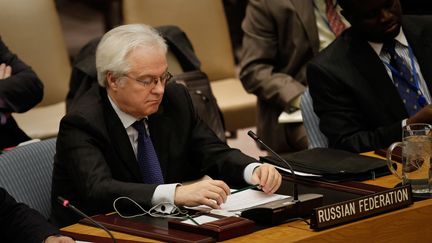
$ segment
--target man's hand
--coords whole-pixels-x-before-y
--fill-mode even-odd
[[[5,79],[11,76],[12,71],[11,67],[5,64],[6,63],[1,63],[3,64],[0,64],[0,79]]]
[[[266,163],[264,163],[264,164],[256,168],[253,173],[252,178],[252,182],[255,184],[259,184],[261,188],[264,192],[268,194],[272,194],[280,187],[282,179],[282,177],[279,172],[278,172],[274,166]]]
[[[230,189],[226,183],[222,181],[218,180],[214,180],[205,180],[194,183],[187,185],[181,185],[176,188],[175,197],[174,201],[176,205],[187,206],[194,206],[205,205],[210,207],[214,209],[219,209],[222,203],[226,202],[227,197],[230,193]]]
[[[432,105],[428,105],[424,107],[413,116],[408,119],[407,121],[407,125],[415,123],[426,123],[431,124],[432,122]]]
[[[75,242],[72,238],[64,236],[50,236],[43,242],[46,243],[75,243]]]

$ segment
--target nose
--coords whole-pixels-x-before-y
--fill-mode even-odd
[[[380,17],[379,19],[381,23],[384,23],[392,20],[393,16],[393,12],[392,14],[389,10],[386,9],[382,9],[384,10],[381,10]]]
[[[157,94],[162,94],[164,93],[164,89],[165,87],[162,83],[160,77],[157,82],[153,88],[152,88],[151,92]]]

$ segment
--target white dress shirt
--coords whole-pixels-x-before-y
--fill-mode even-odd
[[[335,35],[330,28],[328,22],[326,12],[326,1],[324,0],[313,0],[314,8],[314,12],[318,31],[319,43],[319,51],[327,47],[330,43],[334,41],[336,37]],[[339,5],[336,5],[336,11],[338,12],[340,16],[343,23],[344,23],[347,29],[350,25],[350,24],[340,13],[341,9]],[[336,4],[336,0],[334,0],[335,4]]]

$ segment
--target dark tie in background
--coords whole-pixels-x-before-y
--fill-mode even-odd
[[[387,52],[390,56],[390,66],[394,68],[392,71],[392,76],[394,84],[395,85],[404,104],[408,114],[411,116],[417,113],[421,108],[419,104],[418,105],[419,96],[413,76],[409,68],[403,59],[396,53],[395,48],[396,42],[394,39],[384,43],[383,47],[383,51]]]
[[[346,27],[344,23],[341,18],[340,14],[337,12],[336,5],[333,0],[326,0],[326,14],[328,23],[331,30],[334,33],[336,37],[339,36]]]
[[[145,125],[144,124],[145,120],[140,120],[132,124],[132,127],[138,131],[138,144],[137,159],[144,183],[149,184],[163,184],[164,182],[163,176],[161,170],[160,164],[157,157],[153,144],[149,136],[146,131]]]

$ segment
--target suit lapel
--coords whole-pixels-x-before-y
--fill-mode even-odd
[[[301,20],[305,33],[306,33],[313,50],[314,55],[316,55],[319,51],[319,43],[318,30],[316,25],[316,21],[314,11],[313,0],[291,0],[291,1],[293,5],[296,10],[295,12],[299,15],[298,16]]]
[[[346,38],[346,41],[351,43],[348,50],[348,58],[358,70],[360,74],[364,77],[366,84],[372,86],[371,92],[375,93],[372,97],[381,97],[385,96],[387,98],[380,99],[379,102],[383,103],[391,115],[399,119],[402,116],[407,116],[407,114],[399,94],[392,81],[388,75],[383,63],[366,40],[361,37],[355,36],[351,30],[342,38]]]
[[[162,172],[166,182],[167,182],[167,169],[169,158],[169,151],[170,151],[169,147],[170,137],[172,125],[170,125],[170,120],[168,116],[164,112],[163,101],[158,110],[155,114],[149,116],[148,124],[149,128],[150,134],[151,139],[160,163]]]
[[[112,107],[108,99],[106,91],[101,87],[100,91],[103,102],[104,108],[105,120],[107,125],[107,129],[109,132],[109,136],[115,149],[121,160],[126,166],[137,181],[142,181],[142,178],[134,152],[125,129],[122,124],[119,118]]]

